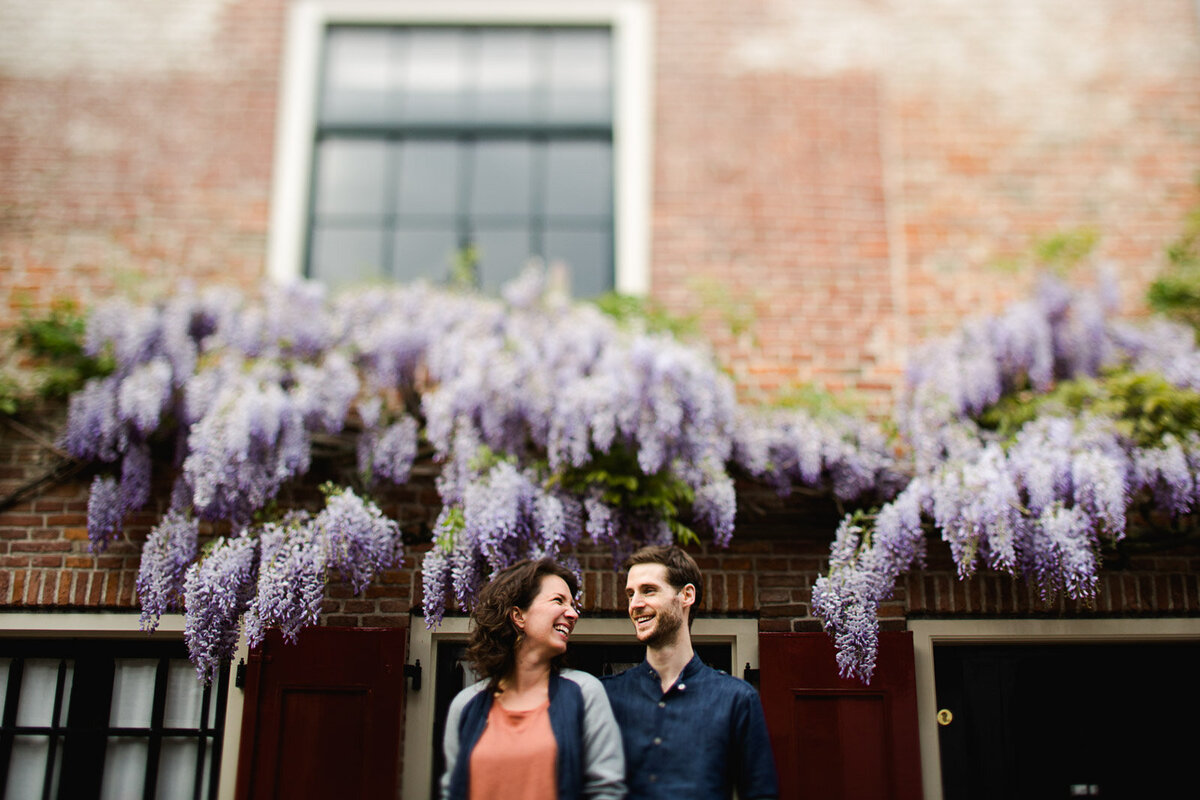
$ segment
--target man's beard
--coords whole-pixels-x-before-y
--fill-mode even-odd
[[[681,610],[678,606],[672,606],[668,609],[661,610],[656,613],[654,632],[648,637],[642,643],[651,648],[656,648],[674,643],[684,622]]]

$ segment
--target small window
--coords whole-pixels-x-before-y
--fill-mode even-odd
[[[209,800],[216,797],[225,701],[225,676],[207,688],[199,683],[181,642],[138,642],[119,640],[72,640],[0,639],[0,782],[6,798],[76,798],[81,797]]]
[[[614,288],[614,75],[612,29],[605,27],[569,26],[562,27],[391,25],[332,25],[325,28],[316,110],[306,264],[306,275],[334,286],[369,280],[457,279],[492,292],[517,275],[532,257],[566,264],[574,296],[591,297]]]

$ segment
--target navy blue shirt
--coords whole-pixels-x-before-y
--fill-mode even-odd
[[[756,691],[748,683],[707,666],[695,655],[665,694],[658,673],[646,661],[618,675],[601,678],[623,737],[629,800],[670,799],[727,800],[735,787],[741,800],[778,797],[777,778],[761,702]]]

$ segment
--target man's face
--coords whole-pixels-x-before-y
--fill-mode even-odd
[[[682,591],[676,591],[667,580],[667,568],[660,564],[638,564],[631,567],[627,580],[628,613],[635,626],[635,633],[639,641],[649,647],[657,648],[674,642],[686,622],[688,610],[694,596],[694,589],[689,585],[684,587]]]

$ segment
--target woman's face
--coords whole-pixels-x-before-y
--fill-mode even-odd
[[[566,581],[555,575],[544,575],[541,580],[538,592],[527,609],[514,609],[512,613],[513,622],[524,634],[520,648],[535,648],[535,652],[544,653],[547,660],[565,652],[570,634],[578,618],[574,605],[574,601]]]

